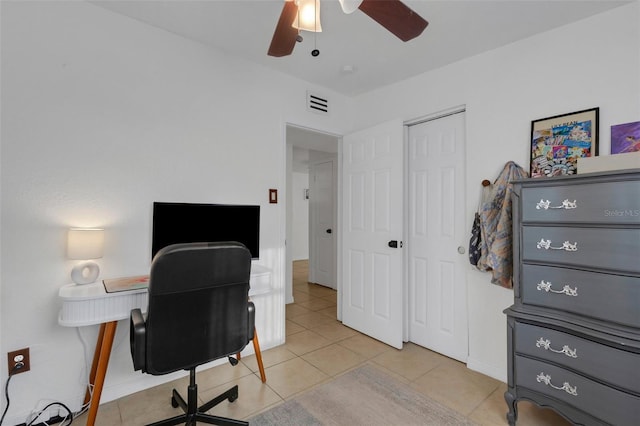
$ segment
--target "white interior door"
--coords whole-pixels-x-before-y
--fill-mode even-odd
[[[397,348],[402,348],[403,290],[403,257],[402,253],[403,211],[403,126],[401,121],[393,121],[343,137],[342,154],[342,217],[340,234],[342,238],[342,319],[344,324]]]
[[[334,160],[311,164],[310,172],[310,210],[311,236],[310,240],[312,245],[311,267],[313,271],[312,282],[336,289],[336,272],[335,267],[336,251],[334,221],[335,211]]]
[[[467,255],[459,252],[459,247],[465,247],[465,204],[464,164],[465,136],[465,114],[461,113],[411,126],[408,133],[408,187],[409,208],[408,241],[409,340],[455,359],[466,362],[468,353],[468,332],[465,270],[468,262]]]

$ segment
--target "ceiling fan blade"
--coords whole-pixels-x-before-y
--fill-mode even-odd
[[[342,9],[345,14],[350,14],[357,10],[363,0],[339,0]]]
[[[298,7],[293,0],[286,0],[276,27],[268,52],[269,56],[279,57],[286,56],[291,54],[295,45],[298,34],[298,29],[291,27],[298,11]]]
[[[388,30],[399,38],[405,42],[410,40],[420,35],[427,26],[428,22],[399,0],[365,0],[360,4],[359,9]]]

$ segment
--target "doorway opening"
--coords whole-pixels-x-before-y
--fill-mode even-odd
[[[338,149],[340,136],[317,130],[286,124],[286,150],[287,154],[286,169],[286,270],[285,303],[294,302],[293,287],[293,262],[308,262],[308,281],[331,288],[336,290],[337,276],[337,235],[336,230],[337,206]]]

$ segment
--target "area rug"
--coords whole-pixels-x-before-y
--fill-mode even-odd
[[[370,365],[365,365],[349,372],[327,383],[315,388],[258,415],[248,420],[251,426],[267,426],[356,425],[370,426],[374,425],[387,426],[432,425],[436,426],[455,425],[476,425],[459,413],[421,394],[410,387]]]

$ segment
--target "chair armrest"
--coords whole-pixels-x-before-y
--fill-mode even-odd
[[[253,340],[254,336],[255,324],[255,306],[253,302],[249,301],[248,304],[248,331],[249,341]]]
[[[131,311],[130,320],[130,347],[134,368],[134,370],[141,370],[145,371],[146,357],[146,324],[143,316],[141,310],[138,308]]]

